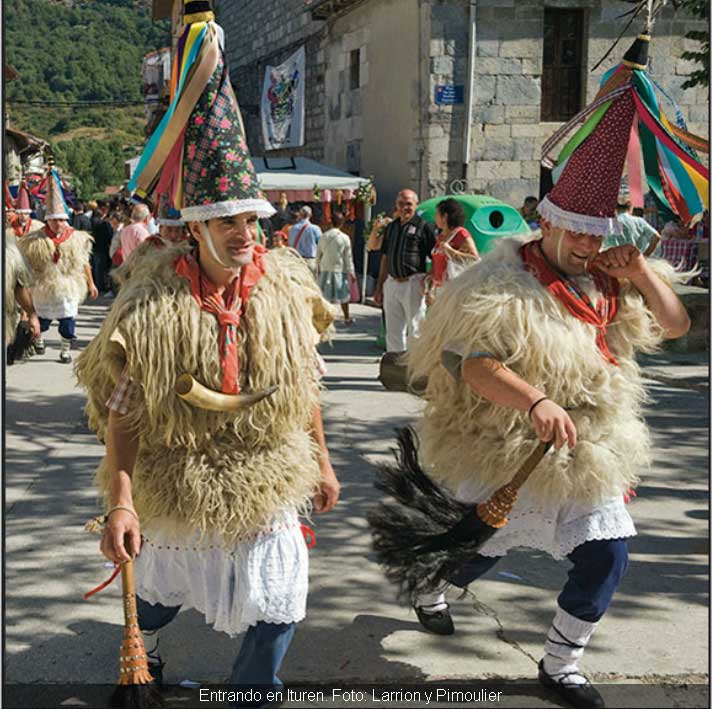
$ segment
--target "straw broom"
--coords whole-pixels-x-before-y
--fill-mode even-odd
[[[384,567],[386,577],[398,587],[398,596],[414,603],[420,594],[433,592],[477,552],[496,532],[507,524],[519,490],[552,444],[540,442],[510,482],[500,488],[485,502],[475,506],[458,501],[450,493],[434,484],[422,469],[418,461],[416,436],[411,428],[407,427],[398,433],[397,464],[380,467],[375,487],[390,496],[393,501],[381,503],[368,514],[377,561]]]

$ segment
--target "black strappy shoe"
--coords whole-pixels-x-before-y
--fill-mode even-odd
[[[430,632],[440,635],[453,635],[455,630],[448,603],[444,609],[432,612],[426,611],[423,606],[415,606],[414,609],[421,625]]]
[[[605,704],[601,695],[588,680],[584,684],[562,683],[568,676],[575,675],[584,676],[579,672],[572,672],[557,674],[555,678],[547,673],[544,669],[542,658],[538,666],[538,678],[541,684],[553,690],[565,701],[577,709],[605,709]]]

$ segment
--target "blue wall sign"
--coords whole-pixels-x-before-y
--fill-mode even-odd
[[[464,103],[464,85],[437,84],[435,88],[435,103],[441,105],[447,105],[460,104]]]

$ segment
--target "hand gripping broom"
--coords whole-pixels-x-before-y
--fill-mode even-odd
[[[466,562],[500,529],[506,525],[520,489],[552,444],[540,442],[509,483],[499,488],[487,501],[474,506],[457,501],[450,493],[434,484],[422,469],[418,461],[416,436],[410,426],[398,431],[399,450],[396,454],[397,465],[381,466],[375,484],[376,488],[393,498],[391,502],[383,502],[368,514],[377,561],[384,567],[387,578],[398,587],[398,598],[407,598],[412,605],[420,594],[433,592]]]

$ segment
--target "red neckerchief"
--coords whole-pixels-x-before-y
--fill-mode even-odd
[[[538,241],[531,241],[520,247],[520,255],[527,270],[575,317],[581,321],[592,325],[597,328],[596,344],[607,361],[617,366],[618,362],[609,349],[606,337],[607,327],[615,318],[618,309],[619,281],[598,269],[589,270],[597,288],[601,294],[594,308],[587,295],[556,271],[547,260]]]
[[[239,394],[238,376],[239,372],[237,333],[241,317],[244,313],[251,290],[265,273],[264,255],[268,250],[256,243],[252,263],[242,267],[239,276],[233,279],[221,296],[214,285],[204,273],[192,252],[179,256],[174,263],[175,272],[189,281],[191,292],[201,309],[216,316],[220,326],[220,346],[221,366],[223,373],[222,392],[228,394]]]
[[[50,229],[48,225],[44,225],[43,230],[44,234],[54,243],[55,249],[53,257],[53,261],[55,264],[59,261],[61,254],[58,246],[68,240],[74,232],[73,228],[67,226],[65,230],[61,234],[57,235]]]
[[[20,224],[18,216],[14,216],[10,221],[10,224],[14,232],[16,237],[22,237],[28,234],[32,224],[32,220],[28,216],[28,220],[22,225]]]

